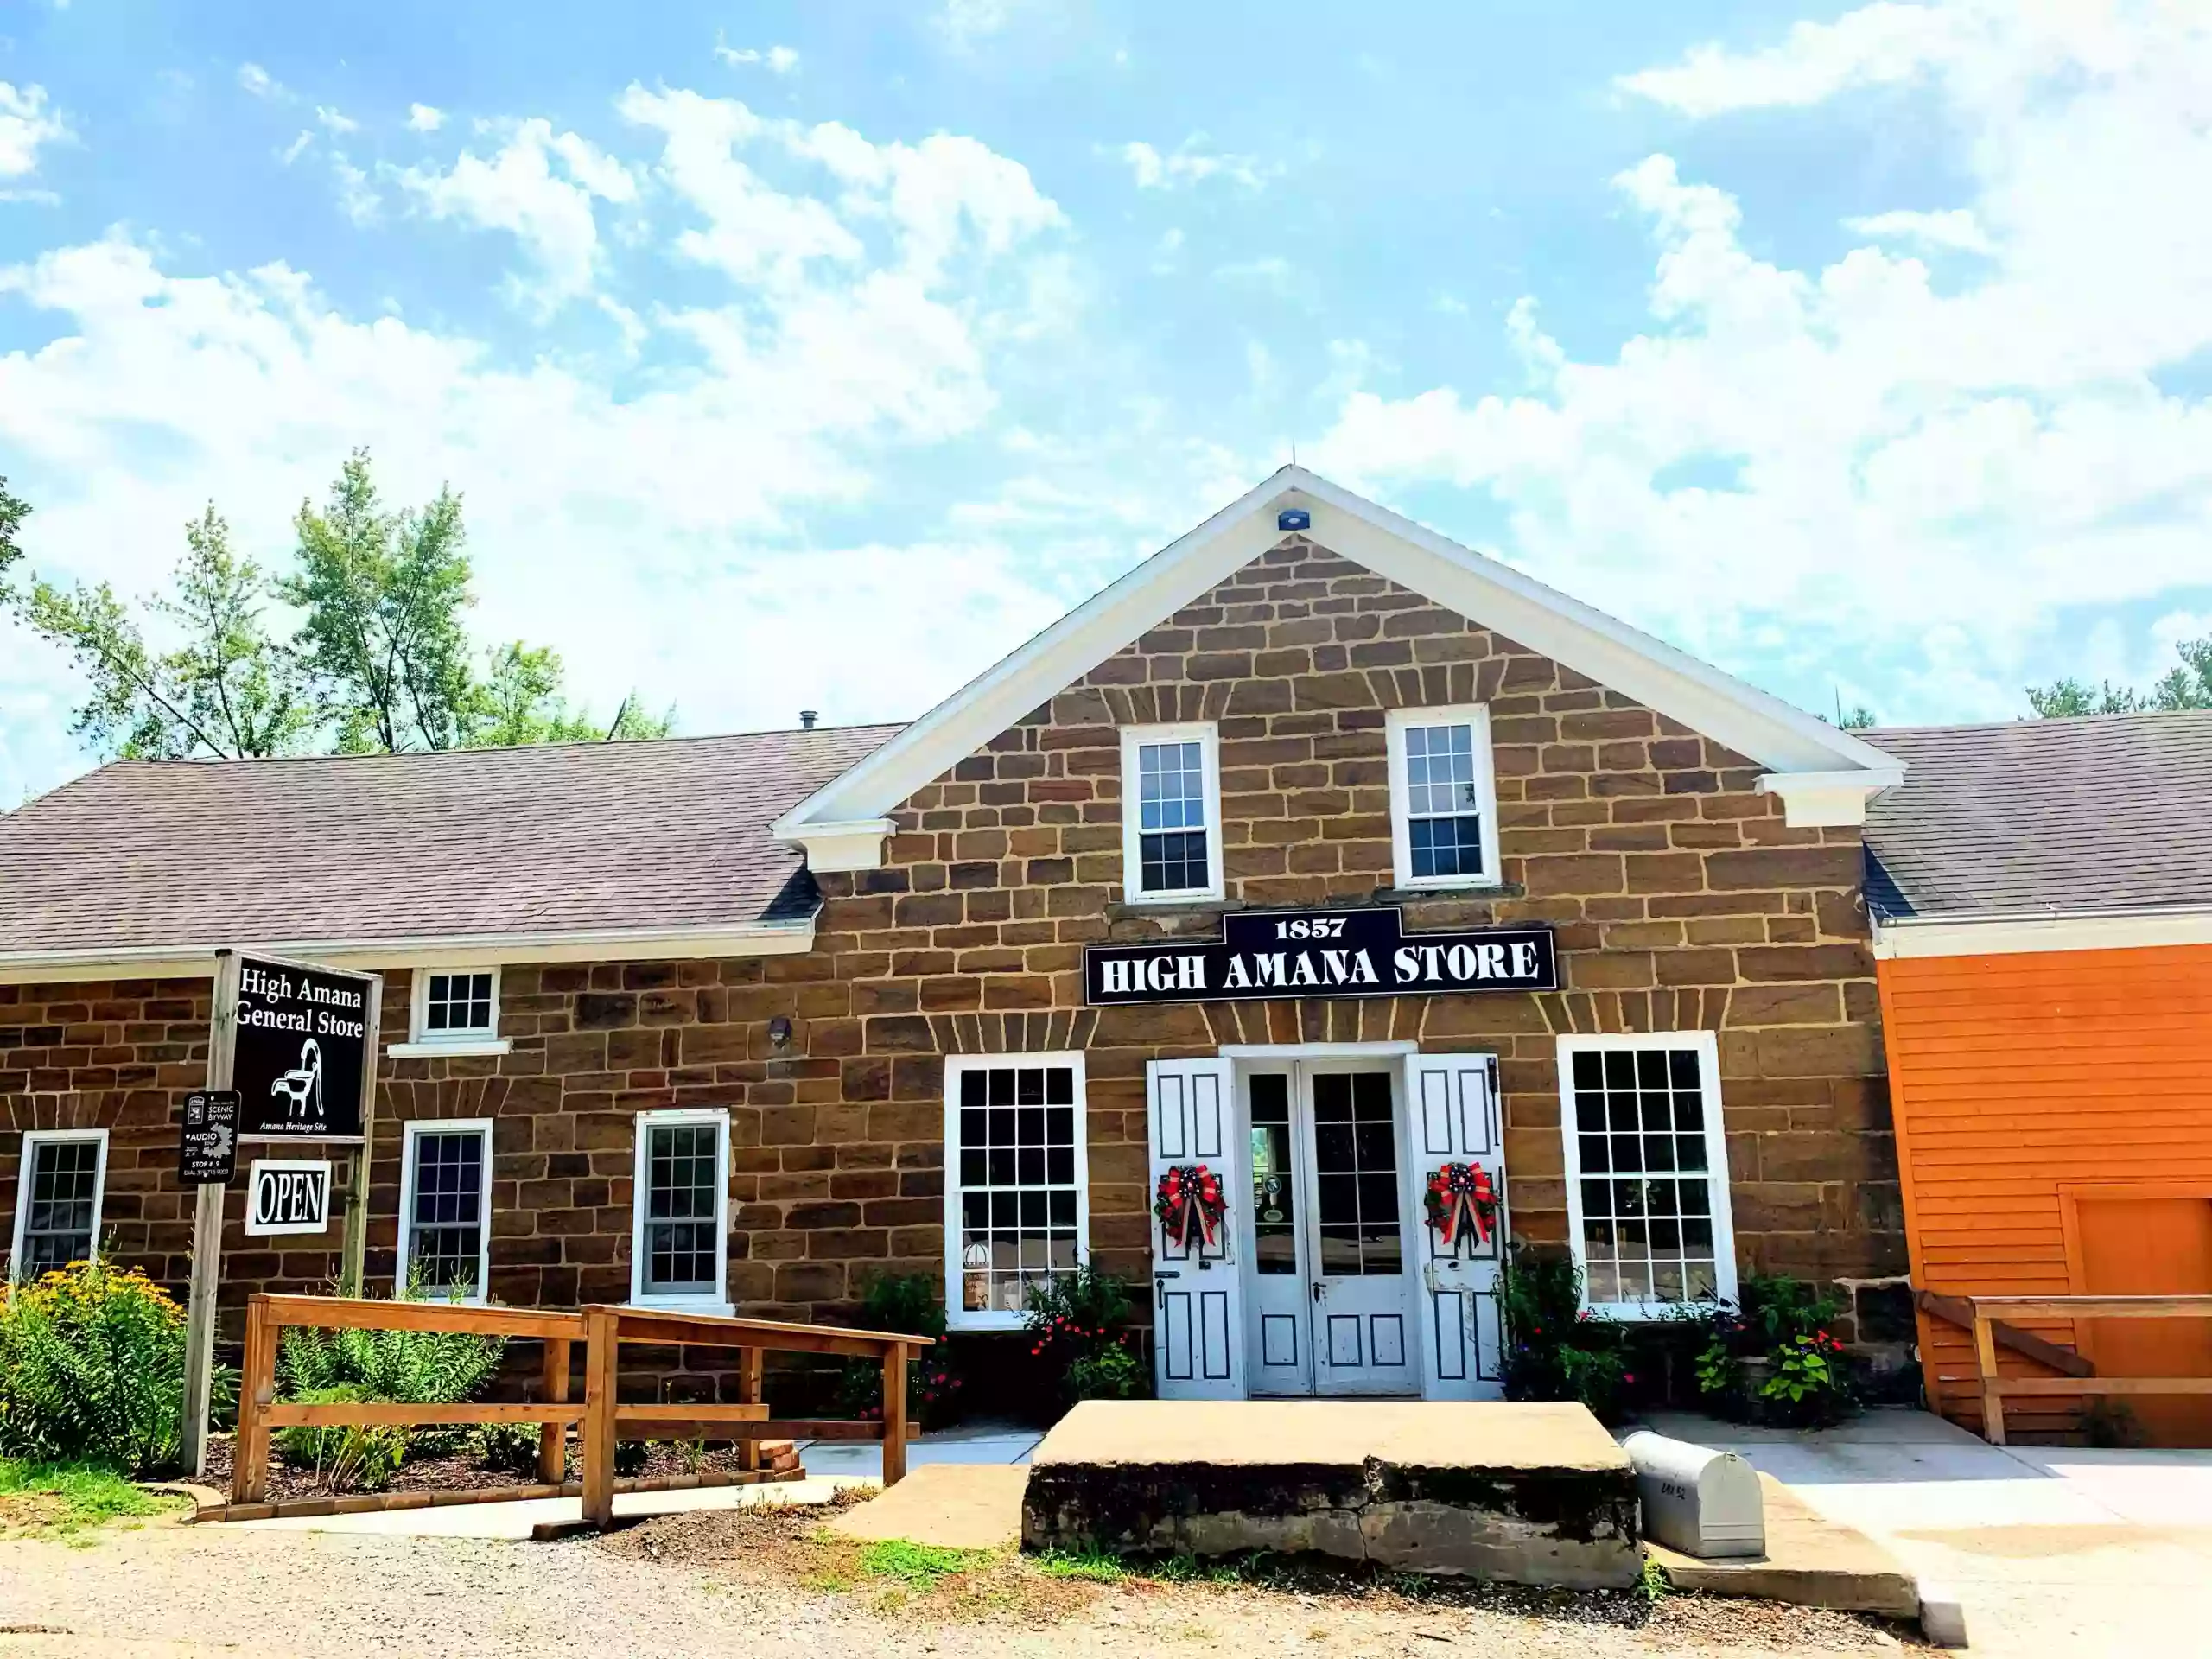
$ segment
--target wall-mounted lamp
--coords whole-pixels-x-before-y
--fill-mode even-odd
[[[779,1049],[789,1046],[792,1033],[792,1024],[790,1017],[779,1014],[771,1019],[768,1027],[768,1033],[772,1046]]]

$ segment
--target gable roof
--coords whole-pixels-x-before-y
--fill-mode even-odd
[[[224,762],[116,762],[0,817],[0,975],[56,978],[71,964],[204,973],[214,947],[227,944],[392,960],[423,953],[534,946],[537,961],[565,940],[580,954],[609,954],[609,941],[630,940],[639,948],[806,948],[818,895],[796,854],[768,834],[772,819],[899,729],[880,725],[646,741]]]
[[[1989,919],[2126,912],[2212,905],[2212,711],[2121,715],[1884,730],[1875,739],[1910,765],[1905,783],[1872,804],[1866,829],[1868,903],[1884,920]]]
[[[1296,466],[1288,466],[1151,557],[943,702],[864,760],[811,794],[777,823],[774,833],[816,849],[878,836],[884,813],[1282,538],[1276,516],[1290,507],[1310,513],[1310,539],[1651,708],[1781,773],[1863,799],[1865,793],[1897,781],[1897,761],[1878,748],[1645,633]]]

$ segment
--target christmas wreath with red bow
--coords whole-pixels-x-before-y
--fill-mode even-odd
[[[1480,1166],[1464,1163],[1444,1163],[1431,1176],[1424,1196],[1427,1224],[1439,1231],[1443,1244],[1454,1249],[1471,1225],[1480,1242],[1487,1243],[1492,1234],[1498,1201],[1488,1172]]]
[[[1172,1166],[1162,1173],[1156,1189],[1154,1210],[1170,1243],[1183,1249],[1190,1249],[1195,1235],[1209,1245],[1216,1243],[1225,1214],[1225,1203],[1218,1179],[1205,1164]]]

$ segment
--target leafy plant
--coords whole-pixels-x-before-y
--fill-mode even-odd
[[[1583,1279],[1579,1267],[1570,1255],[1538,1252],[1523,1243],[1510,1249],[1500,1274],[1497,1297],[1504,1345],[1503,1388],[1507,1399],[1526,1401],[1580,1401],[1604,1421],[1617,1420],[1624,1407],[1626,1390],[1637,1381],[1629,1362],[1627,1329],[1618,1321],[1592,1314],[1583,1305]]]
[[[957,1420],[963,1383],[944,1341],[947,1319],[933,1279],[925,1274],[882,1275],[874,1278],[863,1293],[860,1317],[861,1328],[931,1338],[936,1344],[909,1361],[907,1395],[910,1413],[925,1428],[942,1427]],[[866,1419],[880,1417],[882,1408],[882,1376],[880,1361],[855,1357],[843,1362],[838,1382],[839,1410],[845,1415]]]
[[[1039,1365],[1057,1401],[1064,1405],[1090,1398],[1131,1398],[1143,1393],[1144,1373],[1128,1329],[1135,1306],[1127,1281],[1086,1262],[1070,1272],[1027,1287],[1023,1325],[1031,1342],[1030,1355]]]
[[[486,1469],[523,1476],[536,1475],[541,1441],[539,1426],[524,1423],[487,1423],[479,1426],[470,1438],[472,1451],[479,1465]]]
[[[402,1425],[294,1425],[274,1431],[271,1442],[288,1465],[314,1472],[319,1484],[329,1491],[380,1490],[387,1485],[404,1461],[409,1447],[409,1430]],[[374,1397],[357,1385],[341,1384],[299,1391],[293,1397],[292,1403],[360,1403]]]
[[[162,1472],[175,1466],[181,1446],[186,1312],[139,1269],[117,1270],[95,1259],[50,1272],[34,1283],[0,1290],[0,1452],[47,1462],[95,1461],[135,1475]],[[211,1394],[214,1406],[224,1407],[234,1392],[235,1373],[219,1367]]]
[[[1709,1332],[1695,1366],[1698,1386],[1707,1402],[1727,1415],[1764,1419],[1796,1427],[1836,1421],[1852,1404],[1851,1383],[1844,1364],[1845,1346],[1827,1327],[1845,1311],[1842,1298],[1799,1280],[1781,1275],[1751,1275],[1744,1280],[1740,1308],[1718,1307],[1709,1318]]]
[[[291,1395],[346,1386],[360,1389],[364,1399],[423,1404],[454,1403],[469,1400],[496,1374],[506,1338],[460,1332],[352,1329],[330,1331],[289,1326],[282,1335],[277,1366],[279,1380]],[[417,1273],[410,1273],[403,1298],[412,1302],[432,1300]],[[466,1287],[454,1287],[445,1299],[458,1302],[466,1293]]]
[[[1790,1338],[1776,1351],[1774,1370],[1758,1390],[1764,1399],[1787,1402],[1791,1408],[1802,1408],[1808,1400],[1836,1392],[1840,1382],[1834,1360],[1845,1351],[1841,1342],[1823,1331]]]

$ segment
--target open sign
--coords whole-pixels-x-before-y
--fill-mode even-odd
[[[253,1161],[250,1168],[245,1231],[251,1236],[322,1233],[328,1226],[332,1165],[327,1161],[267,1160]]]

